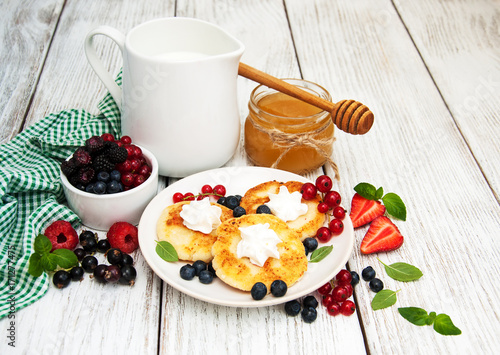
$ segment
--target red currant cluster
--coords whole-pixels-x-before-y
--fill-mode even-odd
[[[355,311],[355,303],[348,299],[353,295],[352,274],[347,270],[343,269],[337,274],[335,278],[319,288],[318,293],[322,295],[322,304],[327,310],[330,315],[335,316],[339,314],[346,316],[352,315]]]
[[[116,169],[120,172],[121,176],[120,180],[124,187],[125,191],[138,186],[145,182],[151,174],[152,170],[143,155],[141,148],[133,144],[132,143],[132,139],[128,136],[122,136],[119,140],[115,140],[114,136],[110,133],[106,133],[101,136],[105,142],[106,141],[115,142],[118,146],[123,147],[127,150],[127,159],[123,162],[116,165]]]
[[[176,203],[183,201],[201,200],[207,197],[213,197],[216,201],[220,198],[225,196],[226,192],[226,188],[222,185],[217,185],[212,188],[210,185],[207,184],[202,186],[200,193],[196,195],[190,192],[184,193],[185,194],[178,192],[174,193],[173,197],[173,202]]]
[[[345,209],[340,205],[341,201],[341,195],[336,191],[332,190],[333,183],[330,177],[326,175],[321,175],[316,179],[315,184],[310,183],[306,183],[301,187],[302,197],[306,200],[314,199],[319,191],[322,195],[322,201],[317,205],[318,212],[327,214],[328,218],[328,227],[323,227],[319,228],[316,234],[316,238],[321,242],[326,243],[334,236],[338,236],[343,232],[344,226],[342,221],[346,214]]]

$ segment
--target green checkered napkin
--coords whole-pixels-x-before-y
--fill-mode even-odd
[[[29,256],[34,252],[33,244],[35,237],[44,231],[49,224],[56,220],[62,219],[70,222],[76,226],[79,222],[78,216],[63,204],[65,199],[59,175],[59,166],[62,160],[66,158],[89,137],[107,132],[120,135],[120,111],[109,94],[97,105],[102,113],[96,117],[82,110],[66,110],[56,114],[51,114],[18,135],[10,142],[0,145],[0,319],[17,310],[29,305],[42,297],[48,289],[49,279],[45,273],[36,279],[28,273]],[[120,75],[116,83],[121,84]]]

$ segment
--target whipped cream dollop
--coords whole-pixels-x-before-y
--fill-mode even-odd
[[[189,229],[207,234],[211,233],[213,229],[217,228],[221,223],[220,219],[222,212],[221,208],[211,204],[209,199],[198,200],[192,201],[188,204],[183,205],[180,215],[183,220],[183,224]]]
[[[237,258],[248,257],[253,264],[262,267],[270,256],[279,259],[279,252],[277,246],[277,244],[282,242],[274,230],[270,229],[269,223],[257,224],[246,227],[240,227],[241,236],[242,240],[237,245]]]
[[[268,193],[270,200],[269,202],[265,203],[270,209],[273,214],[279,218],[286,222],[294,220],[308,211],[308,205],[301,202],[302,196],[300,192],[296,191],[292,193],[289,192],[286,186],[281,186],[278,194]]]

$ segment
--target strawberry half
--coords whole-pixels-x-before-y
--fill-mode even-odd
[[[52,251],[56,249],[66,249],[73,250],[77,245],[79,241],[77,232],[75,230],[69,222],[60,220],[54,222],[45,229],[44,235],[49,238],[52,244]]]
[[[356,193],[353,197],[351,204],[350,218],[351,218],[354,228],[362,226],[372,221],[376,218],[385,214],[386,208],[379,201],[369,200]]]
[[[107,238],[112,248],[116,248],[120,250],[125,253],[130,253],[137,249],[139,245],[138,240],[138,229],[133,225],[127,222],[117,222],[112,225],[107,233]]]
[[[368,254],[394,250],[398,248],[403,244],[404,238],[398,229],[390,220],[390,219],[384,216],[380,216],[373,220],[368,230],[361,243],[360,249],[362,254]]]

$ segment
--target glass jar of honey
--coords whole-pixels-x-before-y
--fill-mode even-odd
[[[249,113],[245,123],[245,150],[252,163],[259,166],[272,167],[300,174],[304,174],[320,167],[330,158],[333,149],[334,133],[334,126],[330,113],[297,99],[264,86],[260,85],[252,91],[249,102]],[[331,101],[330,95],[323,87],[308,81],[297,79],[283,79],[285,81],[322,98]]]

